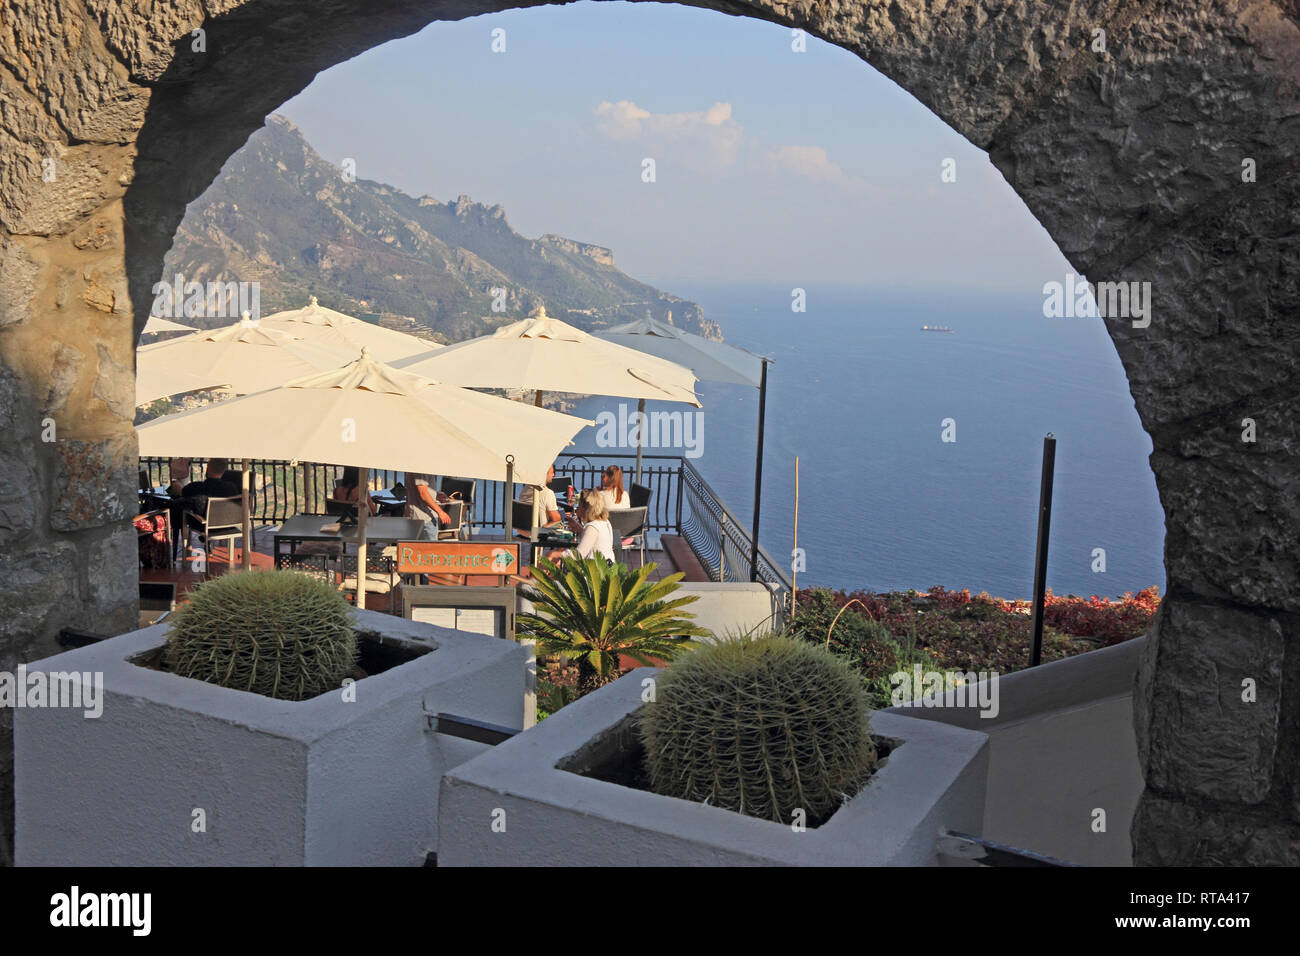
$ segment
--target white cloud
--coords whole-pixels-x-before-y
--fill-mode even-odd
[[[798,175],[813,182],[857,190],[871,191],[873,187],[865,180],[849,175],[836,163],[830,159],[825,149],[817,146],[789,145],[767,153],[764,158],[769,168]]]
[[[744,137],[742,126],[732,117],[732,106],[728,103],[715,103],[703,112],[653,113],[628,100],[614,102],[602,101],[594,111],[598,130],[609,139],[619,142],[639,142],[652,154],[657,152],[665,156],[680,156],[692,165],[719,168],[733,165]]]

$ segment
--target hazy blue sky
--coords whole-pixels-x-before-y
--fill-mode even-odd
[[[585,2],[434,24],[416,36],[384,45],[320,75],[307,90],[281,108],[329,161],[356,160],[358,176],[446,200],[465,193],[482,202],[503,204],[512,227],[529,237],[551,232],[612,248],[624,272],[661,285],[672,278],[805,284],[819,282],[1017,288],[1037,297],[1044,281],[1063,278],[1068,266],[1054,244],[984,156],[898,87],[851,54],[809,36],[805,53],[792,52],[790,29],[675,5]],[[940,182],[941,162],[956,159],[957,182]],[[644,157],[656,159],[657,182],[642,182]],[[505,29],[506,52],[492,52],[492,30]]]

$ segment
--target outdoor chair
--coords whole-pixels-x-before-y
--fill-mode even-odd
[[[397,583],[396,568],[396,547],[388,546],[377,553],[373,550],[368,550],[366,562],[365,589],[366,594],[377,594],[390,595]],[[341,557],[339,565],[343,576],[341,586],[344,591],[357,592],[357,578],[358,556],[354,554],[346,554]],[[365,608],[365,600],[357,599],[357,607]],[[390,599],[390,610],[394,607]]]
[[[174,563],[173,554],[170,508],[164,507],[147,511],[136,516],[133,523],[136,530],[140,567],[147,569],[172,568]]]
[[[334,585],[336,576],[331,566],[331,559],[337,555],[305,553],[299,551],[295,553],[276,554],[275,559],[276,570],[285,570],[304,575]]]
[[[440,505],[452,521],[440,526],[437,533],[437,540],[441,541],[448,540],[459,540],[465,527],[468,508],[467,503],[461,500],[454,500]]]
[[[616,545],[616,554],[620,553],[619,549],[626,540],[630,539],[633,546],[639,545],[642,567],[645,562],[645,541],[648,519],[648,509],[644,506],[611,511],[608,516],[613,528]]]
[[[357,516],[357,503],[340,501],[330,498],[325,500],[325,506],[326,514],[332,516]]]
[[[649,487],[632,482],[628,489],[631,507],[634,508],[647,507],[652,496],[652,491]]]
[[[233,540],[243,537],[242,505],[240,496],[222,498],[208,498],[202,517],[194,512],[185,512],[185,529],[199,534],[205,553],[205,575],[209,574],[208,567],[211,561],[213,542],[226,541],[227,547],[228,565],[234,567]],[[245,548],[250,545],[244,541]]]
[[[439,488],[440,492],[454,499],[465,502],[465,513],[461,526],[466,538],[472,537],[473,530],[472,523],[474,508],[476,481],[469,479],[443,476],[440,481]]]
[[[511,503],[511,526],[515,532],[530,537],[533,526],[533,504],[515,499]]]
[[[557,476],[547,483],[547,487],[558,496],[566,496],[570,487],[574,487],[572,477],[570,476]]]

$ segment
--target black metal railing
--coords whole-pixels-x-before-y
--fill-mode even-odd
[[[250,494],[252,518],[256,522],[270,524],[282,523],[297,514],[325,514],[325,501],[332,496],[335,484],[342,476],[343,466],[259,459],[250,462]],[[140,458],[139,469],[146,475],[148,487],[171,485],[171,458]],[[177,480],[181,485],[202,479],[206,471],[208,458],[192,458],[186,476]],[[372,470],[371,477],[381,487],[388,487],[398,480],[401,473],[383,470]],[[229,462],[230,468],[238,470],[241,463],[236,459]]]
[[[643,456],[640,483],[649,489],[648,526],[651,534],[675,534],[685,538],[713,581],[750,581],[752,539],[748,527],[737,519],[688,460],[678,456],[647,454]],[[325,514],[325,505],[343,471],[341,466],[280,460],[257,460],[250,462],[251,516],[257,523],[280,524],[297,514]],[[574,453],[561,456],[556,463],[556,478],[568,478],[575,489],[599,487],[603,468],[615,463],[624,469],[625,489],[635,480],[635,455]],[[502,481],[477,480],[474,484],[473,528],[504,528],[507,503],[503,472]],[[762,547],[758,549],[756,579],[788,595],[791,583],[783,570]],[[150,486],[166,486],[172,482],[170,458],[141,458],[139,466]],[[390,487],[407,476],[400,472],[372,468],[373,487]],[[207,459],[194,458],[181,484],[201,479],[206,471]],[[230,461],[230,468],[238,469],[240,462]]]
[[[747,527],[739,521],[691,464],[683,458],[681,465],[679,533],[683,536],[704,565],[712,580],[739,582],[751,580],[752,537]],[[790,594],[791,584],[781,568],[761,546],[757,550],[757,565],[753,570],[757,580]]]

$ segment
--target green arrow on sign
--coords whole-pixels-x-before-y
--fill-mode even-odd
[[[514,555],[508,552],[501,551],[494,554],[493,562],[494,566],[508,568],[515,560]]]

